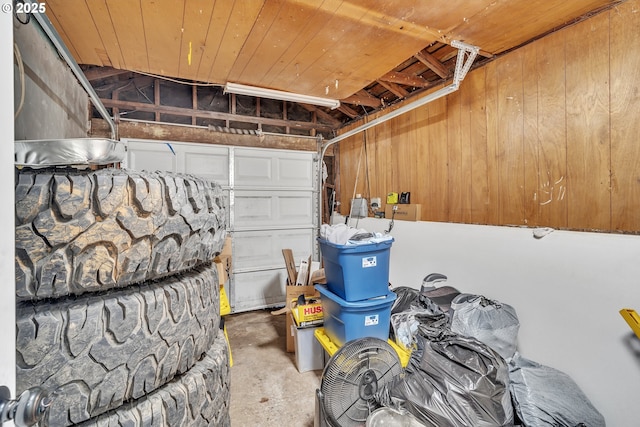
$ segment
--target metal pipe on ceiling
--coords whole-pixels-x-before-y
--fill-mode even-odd
[[[458,90],[462,81],[470,69],[472,64],[480,49],[476,46],[470,45],[466,43],[454,40],[450,46],[457,48],[458,52],[453,80],[451,84],[414,101],[404,105],[393,111],[361,125],[323,143],[319,151],[319,161],[321,166],[328,147],[332,145],[384,122],[443,97]],[[322,225],[322,192],[321,185],[318,198],[319,208],[319,225]],[[322,181],[321,176],[319,180],[320,185]]]
[[[363,131],[401,115],[414,109],[420,107],[449,94],[457,90],[459,85],[460,84],[453,83],[410,103],[403,106],[385,115],[363,124],[332,139],[326,141],[323,145],[323,155],[328,147],[342,140],[346,139]]]
[[[34,13],[33,16],[59,53],[68,65],[88,95],[92,103],[96,108],[100,114],[108,122],[111,132],[111,139],[116,139],[116,128],[114,122],[91,85],[55,29],[48,18],[45,13]]]

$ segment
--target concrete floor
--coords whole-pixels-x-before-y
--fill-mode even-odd
[[[227,315],[225,321],[233,359],[233,365],[231,369],[231,393],[230,414],[232,427],[250,426],[254,427],[289,426],[312,427],[314,423],[315,401],[315,391],[319,388],[322,371],[318,370],[301,373],[296,369],[294,353],[286,353],[285,315],[272,315],[268,309],[250,312]]]

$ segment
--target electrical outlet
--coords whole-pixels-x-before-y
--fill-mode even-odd
[[[371,208],[372,210],[376,210],[380,208],[381,206],[381,198],[377,197],[373,197],[375,198],[371,198]]]

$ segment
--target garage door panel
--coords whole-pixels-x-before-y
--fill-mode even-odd
[[[265,224],[272,220],[276,214],[273,206],[275,197],[271,194],[267,193],[261,193],[257,194],[236,194],[235,199],[235,225],[240,227],[243,226],[257,226]]]
[[[309,165],[309,159],[304,157],[302,158],[284,158],[278,159],[278,166],[277,170],[279,174],[279,182],[284,183],[302,182],[306,185],[311,186],[313,185],[311,173],[312,171]]]
[[[281,268],[285,266],[281,249],[291,249],[297,265],[302,258],[307,258],[312,253],[315,230],[305,229],[293,230],[269,230],[238,232],[233,233],[234,245],[234,259],[233,264],[234,272],[239,272],[262,269]]]
[[[272,174],[272,159],[263,157],[238,154],[236,151],[235,168],[235,181],[237,185],[254,185],[260,182],[264,183],[265,182],[270,183],[274,181]]]
[[[162,142],[131,140],[126,140],[128,148],[128,163],[126,167],[137,170],[160,170],[192,174],[217,182],[223,187],[229,184],[229,151],[228,147],[204,146],[200,144],[196,144],[169,142]]]
[[[286,270],[284,269],[251,272],[234,274],[235,286],[232,297],[235,302],[233,309],[234,312],[239,312],[253,310],[281,304],[284,304],[285,296]]]
[[[167,144],[163,143],[156,143],[132,141],[128,141],[128,145],[127,168],[135,170],[158,171],[156,170],[178,172],[178,159]]]
[[[234,155],[235,183],[236,187],[251,188],[299,188],[312,189],[314,182],[312,175],[312,169],[313,154],[280,150],[275,156],[272,150],[248,149],[241,149],[237,148]]]
[[[228,156],[228,148],[211,147],[205,151],[202,147],[196,147],[189,145],[182,147],[183,153],[183,170],[187,173],[198,175],[210,180],[217,181],[220,185],[225,186],[229,185]]]
[[[310,216],[313,214],[312,199],[312,195],[307,193],[301,196],[299,195],[283,195],[279,197],[279,213],[280,219],[291,224],[312,224],[314,219]]]
[[[235,193],[234,222],[235,229],[267,227],[304,226],[313,227],[313,193],[297,191],[259,191],[237,190]]]

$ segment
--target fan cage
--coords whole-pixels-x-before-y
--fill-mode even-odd
[[[393,348],[386,342],[378,338],[368,337],[354,340],[347,343],[336,352],[330,360],[324,370],[321,383],[321,391],[323,395],[323,404],[325,411],[331,422],[342,427],[363,426],[367,418],[378,406],[373,397],[380,388],[402,373],[402,369],[399,357]]]

